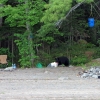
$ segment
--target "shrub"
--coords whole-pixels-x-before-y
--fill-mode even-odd
[[[77,56],[71,59],[71,64],[75,65],[79,65],[87,63],[88,61],[87,57],[84,56],[80,57],[82,56]]]
[[[44,67],[45,67],[50,63],[52,62],[52,58],[51,55],[41,50],[41,51],[38,52],[38,58],[36,58],[34,64],[35,62],[35,66],[37,63],[41,63],[43,66]]]
[[[95,49],[95,54],[92,56],[95,58],[100,58],[100,48],[99,47]]]

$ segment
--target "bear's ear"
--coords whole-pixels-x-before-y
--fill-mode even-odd
[[[58,60],[58,58],[55,58],[55,60]]]
[[[54,59],[57,60],[57,58]]]
[[[58,62],[59,60],[59,58],[55,58],[55,61]]]

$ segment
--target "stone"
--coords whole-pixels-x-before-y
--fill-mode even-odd
[[[12,67],[8,67],[3,70],[5,71],[13,71],[15,69]]]
[[[92,75],[93,78],[98,78],[98,75]]]
[[[58,80],[68,80],[70,78],[66,77],[59,77]]]
[[[98,67],[91,67],[91,68],[84,72],[81,76],[83,78],[99,78],[100,76],[100,68]]]
[[[89,76],[89,74],[87,73],[82,73],[84,74],[80,77],[85,78]]]

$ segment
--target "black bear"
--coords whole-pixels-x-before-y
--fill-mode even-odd
[[[58,66],[64,64],[65,66],[69,66],[69,59],[66,57],[62,57],[64,56],[55,58],[55,60],[58,64]]]

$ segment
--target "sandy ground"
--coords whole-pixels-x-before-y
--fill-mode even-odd
[[[0,100],[100,100],[100,79],[93,79],[95,78],[88,79],[84,79],[79,77],[78,74],[82,69],[78,67],[71,67],[73,68],[65,67],[59,67],[57,68],[36,68],[22,69],[18,69],[11,72],[9,71],[0,71]]]

